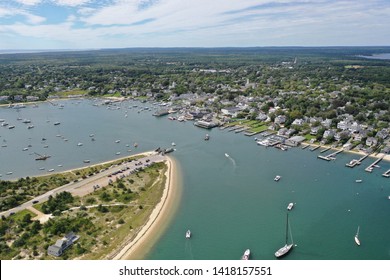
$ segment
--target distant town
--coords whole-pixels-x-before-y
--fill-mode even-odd
[[[170,49],[122,50],[29,54],[5,54],[0,56],[0,102],[12,107],[24,102],[34,102],[61,98],[96,97],[135,98],[159,103],[164,108],[157,114],[174,113],[179,112],[179,116],[170,119],[195,120],[198,125],[208,128],[216,126],[234,126],[254,135],[264,131],[270,131],[286,139],[295,136],[294,140],[333,145],[347,150],[354,149],[367,153],[380,152],[388,154],[390,150],[389,132],[390,74],[390,61],[369,59],[361,55],[390,52],[389,48],[255,48],[251,49]]]

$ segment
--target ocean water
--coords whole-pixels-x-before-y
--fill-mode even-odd
[[[216,128],[210,131],[195,127],[190,121],[182,123],[152,116],[153,110],[139,110],[145,107],[154,108],[151,104],[132,101],[123,103],[109,110],[106,106],[95,106],[96,100],[58,101],[64,108],[46,103],[40,104],[37,109],[31,106],[18,110],[1,107],[0,118],[16,126],[14,130],[0,126],[0,143],[8,147],[0,147],[0,172],[3,180],[42,174],[51,168],[60,171],[83,166],[83,160],[90,159],[91,164],[161,147],[170,147],[172,142],[176,143],[176,151],[172,154],[180,165],[182,172],[183,190],[178,209],[166,230],[145,258],[150,259],[171,259],[196,260],[239,259],[247,247],[251,249],[251,259],[274,259],[274,252],[285,244],[286,207],[290,201],[296,205],[289,214],[292,236],[296,246],[285,259],[390,259],[390,202],[387,198],[390,194],[390,179],[380,176],[384,171],[390,168],[389,162],[381,162],[371,175],[363,170],[374,160],[368,158],[359,166],[352,169],[345,167],[345,163],[358,156],[345,153],[338,154],[336,160],[328,162],[317,159],[320,149],[313,152],[296,148],[283,151],[256,145],[253,138]],[[35,161],[36,153],[52,155],[47,161]],[[17,118],[30,119],[35,127],[30,129]],[[354,242],[354,237],[360,225],[360,248]],[[184,233],[191,228],[192,238],[187,240]],[[276,175],[283,176],[279,183],[273,180]],[[211,136],[209,141],[202,140],[207,132]],[[94,134],[95,141],[91,141],[90,134]],[[356,183],[355,179],[362,179],[363,183]],[[62,122],[57,127],[53,124],[57,121]],[[138,148],[132,146],[136,141]],[[77,146],[80,141],[83,145]]]

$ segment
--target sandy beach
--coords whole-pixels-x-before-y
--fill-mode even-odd
[[[134,239],[129,243],[124,246],[114,258],[115,260],[134,259],[143,259],[157,241],[161,234],[168,225],[177,209],[181,192],[181,184],[179,167],[175,160],[170,157],[167,157],[167,170],[165,174],[167,179],[165,183],[165,186],[161,200],[155,207],[146,223],[140,230]],[[184,232],[183,237],[184,239]]]

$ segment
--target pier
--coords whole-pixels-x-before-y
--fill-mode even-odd
[[[247,136],[252,136],[262,133],[260,132],[245,132],[244,135]]]
[[[317,146],[310,148],[310,151],[314,151],[321,147],[321,145],[320,145],[318,146]]]
[[[247,129],[246,127],[241,127],[243,128],[240,128],[234,131],[235,133],[239,133]]]
[[[383,155],[381,158],[379,158],[374,162],[366,168],[365,169],[366,172],[370,172],[370,173],[372,172],[374,167],[377,167],[377,163],[378,163],[383,159]]]
[[[337,154],[342,152],[343,151],[342,149],[337,151],[336,151],[326,156],[318,155],[318,158],[328,161],[337,159],[335,157]]]
[[[365,155],[359,159],[354,159],[350,161],[350,162],[346,164],[346,166],[352,168],[356,166],[356,165],[360,165],[362,161],[368,157],[370,155],[368,154]]]
[[[381,175],[388,178],[390,177],[390,169],[388,170]]]
[[[331,147],[327,147],[329,148],[326,148],[320,151],[320,153],[323,153],[331,149]]]
[[[305,149],[309,147],[311,145],[302,145],[302,149]]]

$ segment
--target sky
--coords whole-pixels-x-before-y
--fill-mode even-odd
[[[267,46],[390,46],[390,0],[222,0],[49,0],[0,0],[0,50],[37,49],[83,49],[149,47],[244,47]]]

